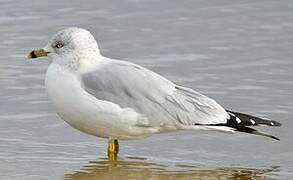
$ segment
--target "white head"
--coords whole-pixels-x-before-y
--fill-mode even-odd
[[[48,56],[50,60],[61,65],[76,68],[80,65],[84,63],[89,63],[87,61],[97,61],[96,57],[101,57],[100,52],[97,43],[94,38],[89,31],[80,28],[72,27],[60,31],[55,34],[48,42],[46,46],[42,49],[38,49],[33,51],[29,54],[28,58],[36,58],[44,56]]]

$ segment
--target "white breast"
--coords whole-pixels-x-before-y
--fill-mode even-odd
[[[83,104],[85,100],[81,101],[83,95],[80,89],[80,83],[77,76],[70,72],[64,69],[60,66],[56,64],[52,63],[49,67],[46,74],[46,80],[45,82],[46,90],[49,99],[52,103],[56,109],[58,115],[69,124],[75,128],[87,133],[90,133],[91,130],[87,127],[88,122],[86,122],[87,117],[85,117],[85,113],[81,112],[83,107],[87,104]],[[85,118],[85,121],[81,120]]]
[[[139,136],[145,136],[147,131],[135,126],[139,115],[130,109],[122,109],[117,105],[111,102],[99,100],[84,91],[80,82],[78,74],[69,71],[62,68],[60,65],[52,63],[49,67],[46,74],[46,82],[45,80],[46,89],[49,99],[55,107],[57,112],[60,117],[73,127],[83,132],[100,137],[114,137],[123,139],[134,138],[139,138]]]

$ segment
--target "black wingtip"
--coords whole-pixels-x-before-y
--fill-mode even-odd
[[[273,126],[277,127],[282,125],[282,124],[276,121],[265,118],[261,118],[247,114],[236,112],[228,110],[226,110],[230,117],[227,121],[227,125],[230,126],[234,127],[235,126]]]

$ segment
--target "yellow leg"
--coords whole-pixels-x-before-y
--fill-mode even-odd
[[[116,161],[118,156],[119,148],[119,144],[117,139],[112,139],[110,138],[108,142],[108,160],[111,161]]]

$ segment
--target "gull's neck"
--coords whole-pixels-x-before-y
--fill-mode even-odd
[[[91,71],[91,70],[96,68],[101,62],[105,60],[105,57],[100,54],[100,52],[97,52],[99,53],[89,55],[85,58],[86,57],[81,57],[79,63],[79,68],[78,66],[77,71],[81,73],[89,71]]]
[[[59,64],[61,67],[69,71],[74,72],[79,72],[81,73],[89,71],[94,68],[106,58],[101,55],[99,50],[91,49],[85,49],[81,51],[80,51],[77,53],[72,54],[62,57],[57,57],[53,58],[53,63]]]

